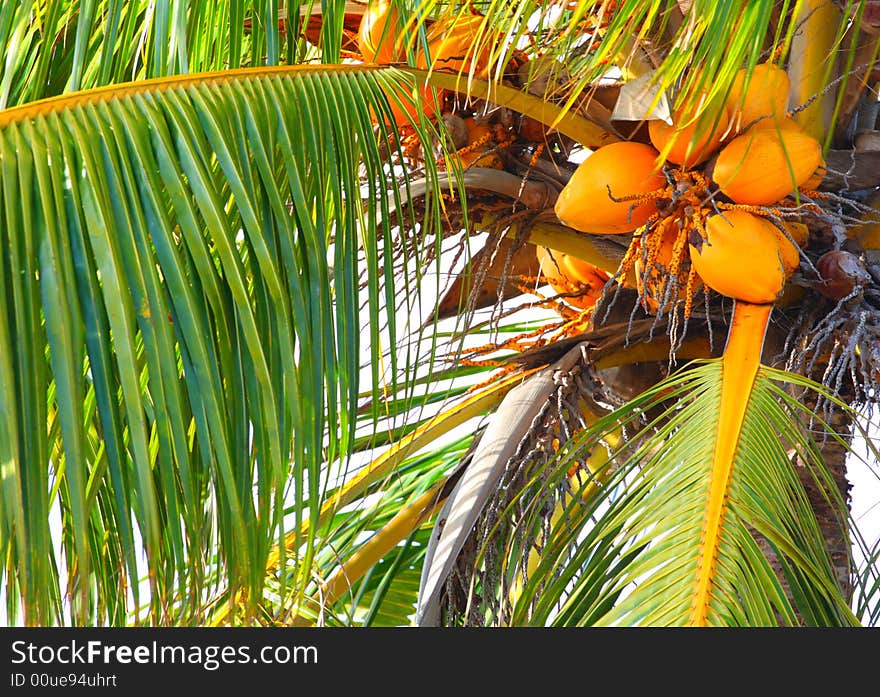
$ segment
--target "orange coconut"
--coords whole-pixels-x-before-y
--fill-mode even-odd
[[[800,266],[800,254],[798,250],[780,230],[771,224],[776,235],[779,252],[779,257],[782,264],[786,281]],[[791,229],[786,226],[789,230],[789,234],[791,234]],[[795,240],[798,239],[791,235]]]
[[[807,191],[815,191],[822,183],[827,172],[827,165],[823,157],[819,165],[813,175],[801,185],[797,188]]]
[[[665,176],[656,169],[657,151],[651,146],[637,142],[621,141],[601,147],[580,164],[560,194],[555,205],[556,215],[563,224],[581,231],[602,234],[630,233],[645,223],[658,210],[654,199],[642,202],[612,200],[652,192],[666,186]]]
[[[431,85],[419,84],[413,85],[400,85],[396,84],[390,88],[383,87],[383,91],[388,99],[393,122],[399,128],[410,123],[418,121],[420,109],[427,119],[433,117],[437,111],[437,106]],[[413,104],[407,102],[407,96],[412,100]],[[375,121],[376,117],[371,108],[371,112]],[[390,120],[385,118],[386,125]]]
[[[610,277],[606,272],[584,261],[570,255],[538,245],[536,251],[542,274],[557,294],[585,291],[582,295],[563,298],[565,302],[580,309],[592,308],[601,296],[603,288]]]
[[[388,2],[381,1],[375,4],[370,4],[362,16],[357,39],[359,49],[362,56],[366,62],[381,64],[386,64],[406,60],[406,51],[403,43],[399,40],[401,23],[397,10]]]
[[[747,68],[741,69],[736,76],[727,100],[731,120],[737,130],[745,129],[755,124],[758,128],[771,127],[785,119],[790,85],[789,77],[785,71],[772,63],[763,63],[755,66],[749,79],[747,76]]]
[[[727,144],[718,155],[712,175],[722,192],[737,203],[756,205],[767,205],[775,203],[808,181],[816,171],[822,161],[821,145],[816,139],[799,129],[750,129]]]
[[[431,26],[427,33],[429,62],[428,57],[421,53],[417,58],[417,66],[424,69],[429,67],[433,69],[458,72],[471,72],[477,76],[485,75],[488,67],[491,50],[491,45],[483,45],[476,51],[477,40],[484,44],[489,39],[485,32],[481,33],[480,29],[484,18],[479,15],[468,15],[463,17],[455,16],[440,19]]]
[[[568,279],[580,284],[601,289],[607,281],[609,276],[606,272],[591,264],[577,257],[567,254],[563,254],[559,264],[561,270]]]
[[[666,160],[690,170],[704,161],[719,148],[723,140],[728,134],[729,118],[726,107],[722,107],[721,113],[714,117],[707,115],[695,117],[684,111],[678,110],[672,116],[673,124],[668,124],[659,118],[648,121],[648,131],[651,142],[662,155],[666,151]]]
[[[730,210],[721,215],[711,215],[706,222],[707,237],[699,248],[690,245],[690,261],[705,284],[723,295],[747,302],[761,304],[774,302],[782,290],[788,277],[796,267],[797,252],[772,223],[760,217],[741,210]]]

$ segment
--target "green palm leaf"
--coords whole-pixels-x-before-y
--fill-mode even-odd
[[[545,622],[567,625],[681,625],[691,623],[701,596],[701,578],[709,579],[704,622],[711,625],[737,626],[794,625],[852,625],[858,622],[837,588],[821,535],[795,468],[805,466],[830,491],[832,486],[813,442],[805,435],[803,415],[777,383],[787,375],[761,368],[744,411],[743,425],[730,474],[723,515],[719,522],[717,552],[709,570],[704,568],[707,515],[712,510],[713,462],[721,410],[721,361],[695,363],[597,424],[603,431],[611,420],[628,422],[631,413],[666,405],[651,426],[622,448],[620,462],[601,494],[569,503],[565,521],[529,582],[515,612],[514,621]],[[590,448],[596,434],[588,433],[572,450]],[[776,572],[764,552],[769,548],[781,562]],[[550,559],[557,564],[564,548],[572,553],[562,565],[552,569]],[[846,525],[846,510],[837,496],[841,527]],[[543,593],[535,600],[535,589],[545,583]]]
[[[208,576],[224,569],[234,593],[243,590],[251,607],[259,599],[272,538],[283,533],[284,494],[291,479],[296,521],[317,515],[327,474],[323,463],[345,458],[353,445],[360,365],[359,256],[366,250],[368,276],[394,286],[378,241],[396,223],[361,209],[361,165],[374,198],[396,197],[398,184],[382,166],[370,113],[387,114],[388,103],[371,70],[294,69],[169,80],[59,99],[3,112],[0,151],[3,234],[3,392],[0,409],[4,414],[3,549],[14,562],[7,583],[28,599],[27,622],[61,621],[50,582],[61,553],[68,565],[72,617],[98,619],[111,594],[141,598],[140,578],[149,578],[150,617],[159,622],[164,601],[186,586],[186,605],[195,609],[208,590]],[[47,526],[51,510],[61,507],[64,549],[54,547]],[[100,563],[88,548],[92,535],[106,535],[111,554]],[[368,299],[366,321],[381,326],[380,300],[376,293]],[[107,576],[106,562],[115,565],[116,588],[97,582]],[[220,544],[220,558],[203,557],[215,537]],[[402,83],[396,72],[382,79],[387,90]],[[421,234],[433,234],[430,207]],[[137,539],[144,541],[146,567],[140,562]],[[311,531],[305,555],[308,561],[316,539]],[[412,213],[398,201],[399,221]]]
[[[173,75],[256,66],[298,62],[310,51],[302,38],[306,25],[300,18],[300,11],[313,10],[306,4],[282,5],[264,0],[225,0],[221,2],[176,1],[156,4],[143,0],[34,0],[25,3],[5,4],[0,13],[0,53],[6,57],[0,68],[0,107],[8,107],[63,93],[132,81]],[[337,62],[342,23],[328,22],[324,34],[337,53],[329,50],[324,62]],[[342,18],[346,2],[324,3],[325,14]]]

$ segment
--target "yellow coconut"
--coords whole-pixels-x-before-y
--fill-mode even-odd
[[[822,183],[827,172],[827,164],[823,158],[813,175],[798,188],[807,191],[815,191]]]
[[[580,284],[601,290],[609,278],[609,276],[606,272],[591,264],[574,256],[567,254],[563,254],[560,263],[560,267],[563,273],[568,279]]]
[[[821,146],[817,140],[800,130],[801,129],[751,129],[728,143],[719,153],[711,176],[723,193],[737,203],[753,205],[767,205],[775,203],[808,181],[816,171],[822,160]]]
[[[699,248],[689,245],[691,262],[705,284],[723,295],[747,302],[761,304],[774,302],[782,290],[788,277],[796,267],[797,252],[772,223],[758,216],[739,210],[733,210],[708,217],[706,224],[707,237]]]
[[[542,274],[553,289],[558,293],[571,293],[581,291],[586,291],[581,295],[564,298],[565,302],[579,309],[586,309],[596,304],[609,277],[607,273],[590,264],[570,255],[538,245],[536,250]]]
[[[406,60],[406,51],[404,45],[399,39],[401,22],[397,10],[388,2],[381,2],[374,4],[370,4],[363,15],[359,27],[357,43],[362,56],[366,62],[384,64],[402,61]]]
[[[776,237],[779,251],[779,255],[783,268],[786,281],[796,270],[800,263],[800,254],[797,247],[792,244],[782,231],[768,221],[760,219],[771,227]],[[807,227],[797,223],[789,223],[783,225],[795,241],[801,246],[797,239],[802,233],[793,226]]]
[[[483,76],[487,73],[491,51],[491,42],[486,32],[480,32],[484,17],[479,15],[469,15],[464,17],[456,16],[440,19],[431,26],[427,33],[429,61],[428,57],[420,53],[417,59],[417,66],[424,69],[431,68],[437,70],[471,73],[477,76]]]
[[[686,169],[690,169],[700,164],[717,150],[728,133],[729,119],[726,107],[722,107],[721,113],[716,116],[706,115],[695,117],[680,109],[672,115],[673,124],[667,124],[664,120],[656,119],[648,121],[649,137],[655,148],[662,154],[666,151],[666,160],[674,164],[680,165]]]
[[[801,247],[806,246],[809,236],[809,228],[804,223],[785,221],[787,222],[783,222],[783,226],[787,231],[793,240]]]
[[[727,100],[731,120],[736,130],[746,129],[752,125],[758,128],[772,128],[785,119],[790,85],[790,81],[786,72],[772,63],[764,63],[755,66],[750,78],[747,77],[747,69],[743,68],[737,74]]]
[[[560,194],[555,205],[555,212],[561,223],[581,231],[602,234],[630,233],[645,223],[657,210],[656,202],[652,200],[641,202],[612,200],[653,192],[665,186],[666,180],[661,172],[656,171],[657,152],[653,147],[641,143],[624,141],[610,144],[598,149],[580,164]]]

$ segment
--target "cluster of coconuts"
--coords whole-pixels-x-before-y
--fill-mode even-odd
[[[632,196],[654,192],[668,184],[660,166],[665,162],[682,169],[703,171],[719,193],[735,204],[770,207],[798,188],[811,191],[821,183],[824,167],[820,144],[785,114],[790,83],[785,71],[768,62],[755,67],[750,78],[741,70],[725,104],[712,124],[681,111],[673,114],[673,125],[657,119],[647,123],[651,145],[629,140],[600,147],[578,167],[556,201],[555,211],[561,222],[579,231],[600,234],[634,233],[658,212],[656,200],[634,205]],[[689,245],[689,258],[701,282],[724,295],[752,303],[774,302],[799,262],[799,254],[788,238],[803,246],[808,236],[806,225],[785,222],[787,236],[766,218],[743,210],[731,210],[705,217],[705,238]],[[416,67],[486,75],[489,63],[489,46],[475,52],[483,19],[480,15],[449,16],[427,25],[427,54],[390,2],[371,3],[362,17],[356,41],[365,62],[388,64],[407,61],[407,47],[414,49]],[[462,166],[503,167],[503,161],[492,151],[491,123],[474,116],[436,113],[439,106],[429,86],[417,86],[416,102],[426,117],[442,119],[453,150],[457,150]],[[583,310],[594,305],[609,277],[605,272],[570,255],[538,247],[542,273],[556,291],[565,294],[567,303]],[[658,310],[657,291],[664,281],[656,268],[643,269],[637,260],[635,272],[639,292],[645,297],[649,311]],[[676,235],[675,220],[661,222],[660,265],[673,257]],[[391,100],[392,118],[399,127],[415,116],[414,106],[402,106]],[[748,260],[747,273],[740,261]]]
[[[364,62],[382,65],[407,62],[407,49],[413,50],[416,67],[455,73],[472,73],[478,77],[487,77],[493,41],[486,41],[480,33],[484,17],[478,14],[457,14],[441,17],[426,24],[427,51],[390,2],[383,0],[368,6],[361,18],[357,38],[357,46]],[[517,115],[507,109],[479,110],[479,100],[468,100],[466,105],[457,105],[453,111],[446,111],[443,98],[436,100],[429,85],[416,85],[413,92],[415,105],[398,104],[397,100],[390,99],[391,119],[398,128],[404,127],[417,116],[416,109],[427,118],[443,122],[442,134],[445,151],[455,151],[462,167],[503,168],[505,163],[497,153],[497,146],[503,141],[512,142],[514,134],[529,143],[546,142],[549,131],[544,125],[526,115]],[[541,60],[531,61],[516,50],[506,69],[515,69],[510,76],[516,86],[526,86],[533,94],[536,87],[565,74],[564,67],[556,63],[552,66],[545,65]]]
[[[821,182],[825,166],[819,141],[803,131],[786,113],[789,79],[785,71],[770,63],[756,65],[750,77],[741,69],[727,100],[713,122],[697,121],[691,113],[673,112],[673,126],[657,119],[647,124],[651,144],[628,141],[612,143],[596,150],[578,167],[557,200],[555,211],[560,221],[576,230],[604,235],[630,233],[658,218],[658,199],[639,201],[637,197],[660,190],[669,185],[661,166],[665,161],[681,171],[697,171],[719,200],[727,200],[741,207],[702,214],[699,239],[689,238],[688,250],[691,262],[700,280],[712,289],[728,297],[752,303],[774,303],[799,262],[799,253],[789,238],[802,245],[806,242],[807,227],[797,223],[785,223],[786,234],[767,218],[748,211],[748,207],[773,206],[797,189],[814,190]],[[675,210],[678,220],[666,218],[659,221],[664,238],[660,256],[671,257],[674,237],[694,211],[681,208]],[[636,267],[636,275],[643,284],[646,280]]]
[[[415,50],[415,63],[417,68],[460,72],[472,72],[477,76],[484,76],[488,68],[490,56],[490,46],[475,52],[474,46],[479,38],[483,18],[478,15],[453,16],[440,18],[426,27],[427,54],[413,33],[405,30],[405,23],[392,3],[383,1],[369,5],[362,17],[358,33],[358,47],[365,62],[384,65],[406,61],[408,46]],[[429,85],[419,86],[417,104],[428,119],[436,115],[436,105]],[[415,116],[415,106],[410,106],[403,109],[392,103],[393,117],[398,126]]]

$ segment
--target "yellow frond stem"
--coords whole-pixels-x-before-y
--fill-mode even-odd
[[[226,82],[248,78],[280,77],[300,73],[318,74],[329,72],[350,73],[383,70],[382,66],[351,64],[344,65],[332,64],[310,65],[297,65],[258,67],[169,76],[127,83],[110,85],[61,95],[28,103],[0,111],[0,129],[10,124],[80,106],[99,103],[132,95],[166,91],[172,89],[181,89],[196,85]]]
[[[670,344],[667,336],[658,336],[649,343],[637,343],[616,351],[609,353],[596,361],[595,366],[597,370],[642,362],[661,361],[669,358]],[[684,340],[674,354],[679,359],[708,358],[712,356],[711,346],[707,337],[693,337]]]
[[[505,107],[532,118],[589,148],[597,148],[619,140],[616,136],[579,114],[518,89],[454,73],[430,71],[407,67],[399,67],[397,69],[415,76],[419,84],[428,83],[436,88],[456,91],[478,99],[486,99],[500,106]]]
[[[558,224],[540,222],[532,226],[529,231],[529,242],[549,248],[557,252],[564,253],[590,264],[610,274],[614,274],[618,269],[621,260],[607,256],[595,243],[595,237],[586,233],[582,233]],[[631,273],[624,282],[628,282],[635,286],[635,274]]]
[[[709,488],[697,575],[689,624],[693,626],[706,626],[714,582],[715,570],[733,467],[747,408],[759,367],[764,339],[773,304],[759,305],[736,301],[731,326],[722,360],[722,376],[717,435]]]
[[[321,600],[326,605],[332,604],[353,586],[373,566],[404,539],[417,529],[426,520],[434,516],[445,501],[442,491],[447,481],[443,480],[401,510],[356,551],[348,560],[344,561],[329,579],[322,585]]]
[[[842,13],[828,0],[803,0],[799,3],[800,11],[798,15],[799,29],[793,36],[788,71],[790,81],[789,106],[794,109],[815,97],[811,105],[795,114],[794,119],[807,133],[821,142],[825,141],[832,120],[835,100],[834,90],[820,95],[829,82],[836,64]]]

